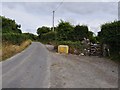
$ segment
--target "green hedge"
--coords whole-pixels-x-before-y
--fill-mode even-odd
[[[48,42],[56,40],[55,39],[55,32],[51,32],[53,31],[49,32],[45,34],[44,33],[41,37],[41,40]]]
[[[28,39],[28,37],[26,35],[22,34],[8,33],[4,33],[6,34],[2,34],[2,42],[6,42],[14,44],[18,44],[18,45],[22,43],[24,41]]]
[[[102,31],[98,32],[98,38],[101,44],[107,44],[110,50],[110,55],[114,60],[118,59],[120,62],[119,56],[120,58],[120,21],[113,21],[115,22],[106,23],[101,26],[101,30]]]

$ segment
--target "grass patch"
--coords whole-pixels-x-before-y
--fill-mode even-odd
[[[19,45],[11,44],[7,42],[3,42],[2,47],[2,53],[0,57],[2,57],[2,59],[0,61],[6,60],[6,59],[11,57],[16,54],[22,51],[28,46],[31,44],[31,40],[28,40],[23,42]]]

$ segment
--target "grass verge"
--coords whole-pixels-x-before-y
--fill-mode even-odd
[[[11,57],[16,54],[22,51],[31,44],[31,40],[27,40],[23,42],[19,45],[15,45],[5,42],[3,42],[2,47],[2,54],[0,54],[0,58],[1,56],[2,58],[0,61],[2,61],[6,60],[6,59]]]

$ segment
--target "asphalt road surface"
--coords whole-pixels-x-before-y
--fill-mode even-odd
[[[14,56],[7,60],[2,62],[2,84],[3,88],[117,88],[118,86],[118,64],[113,62],[113,61],[107,59],[96,57],[80,56],[68,54],[69,55],[59,54],[55,52],[50,52],[53,50],[53,46],[51,47],[50,45],[46,46],[38,42],[33,42],[29,47],[20,53]]]
[[[38,42],[33,42],[28,48],[19,54],[18,54],[7,60],[3,62],[2,63],[2,88],[45,88],[49,87],[49,78],[50,74],[49,70],[49,65],[48,61],[49,55],[47,49],[43,45]]]

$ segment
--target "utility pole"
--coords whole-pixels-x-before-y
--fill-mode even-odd
[[[54,15],[55,11],[53,11],[53,33],[54,31]]]
[[[56,8],[54,11],[53,9],[53,33],[55,31],[54,28],[54,17],[55,11],[58,11],[56,10],[63,4],[63,0]]]

